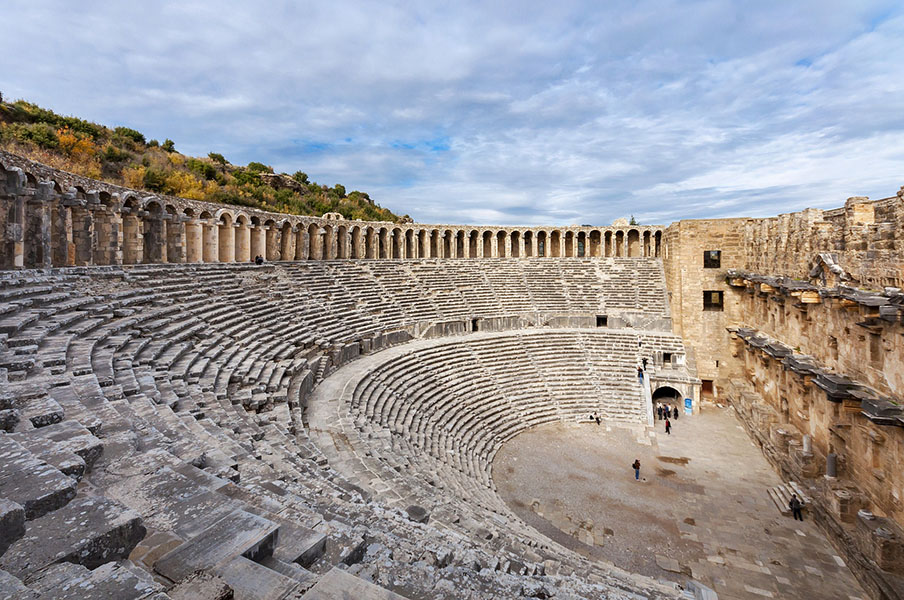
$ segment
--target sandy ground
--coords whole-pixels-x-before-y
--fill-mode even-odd
[[[665,434],[660,421],[655,428],[586,424],[548,425],[525,432],[507,443],[496,456],[492,472],[500,494],[521,518],[549,537],[592,558],[658,578],[682,582],[691,576],[714,588],[721,599],[748,598],[852,599],[866,597],[845,564],[818,529],[810,522],[799,523],[781,515],[765,491],[781,481],[737,422],[731,409],[712,408],[701,414],[675,420],[671,436]],[[635,481],[631,465],[636,457],[641,461],[641,481]]]

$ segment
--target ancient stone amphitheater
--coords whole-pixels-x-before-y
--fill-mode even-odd
[[[362,222],[275,214],[154,195],[84,179],[0,152],[0,430],[0,598],[510,598],[692,598],[694,592],[592,560],[539,533],[516,516],[495,491],[492,460],[504,442],[544,423],[579,423],[596,413],[609,422],[652,425],[653,394],[668,388],[698,412],[702,402],[731,402],[780,473],[806,486],[822,527],[833,534],[864,586],[878,596],[895,597],[901,567],[902,415],[896,400],[904,390],[901,293],[904,210],[900,196],[875,202],[853,198],[839,211],[808,211],[776,218],[682,221],[667,227],[496,228]],[[647,374],[639,386],[636,368],[643,363]]]

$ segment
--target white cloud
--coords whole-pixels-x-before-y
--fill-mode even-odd
[[[849,195],[892,195],[902,182],[900,152],[904,138],[904,14],[893,0],[759,4],[742,8],[730,1],[636,3],[558,2],[455,3],[425,7],[373,2],[271,3],[265,11],[251,3],[171,0],[142,5],[55,1],[7,0],[2,11],[11,24],[0,39],[0,67],[4,96],[23,97],[67,114],[139,129],[150,138],[172,138],[184,153],[222,152],[234,162],[263,161],[282,171],[304,170],[316,181],[367,191],[381,204],[421,221],[525,224],[604,223],[632,213],[643,222],[666,222],[683,217],[773,214],[810,206],[837,206]]]

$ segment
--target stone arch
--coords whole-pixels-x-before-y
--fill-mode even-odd
[[[94,211],[95,225],[95,248],[94,255],[96,264],[108,265],[113,264],[121,264],[123,239],[122,230],[122,216],[118,198],[105,191],[100,191],[98,195],[98,205]]]
[[[612,257],[614,252],[614,247],[613,232],[610,230],[606,230],[603,235],[604,240],[603,243],[603,256],[608,257]]]
[[[662,232],[657,230],[654,237],[654,257],[661,257],[661,250]]]
[[[620,257],[624,256],[625,248],[625,238],[623,230],[616,230],[614,237],[614,252],[613,256]]]
[[[508,236],[506,232],[501,230],[496,233],[496,257],[503,258],[507,256],[507,252],[506,243]]]
[[[535,253],[534,244],[534,239],[535,237],[532,231],[528,230],[523,233],[523,237],[524,257],[533,257]]]
[[[538,257],[546,257],[548,254],[548,236],[547,232],[541,230],[536,232],[536,238],[535,245],[536,243],[535,255]]]
[[[364,236],[365,240],[365,254],[364,258],[373,259],[377,257],[378,241],[376,232],[373,227],[369,226],[365,228]]]
[[[218,214],[217,224],[218,228],[218,258],[219,262],[227,263],[235,261],[235,241],[233,229],[233,218],[230,212],[220,210]]]
[[[668,402],[673,401],[681,401],[685,396],[681,390],[677,389],[670,384],[660,383],[654,385],[654,389],[652,395],[652,399],[654,402],[659,401],[664,401]]]
[[[324,260],[332,260],[336,258],[337,247],[336,232],[335,225],[324,223],[321,229],[323,233],[322,254]]]
[[[129,195],[124,198],[122,210],[123,220],[123,264],[139,264],[143,262],[144,258],[144,240],[140,214],[141,210],[140,205],[140,200],[134,196]]]
[[[574,232],[570,231],[566,231],[564,237],[564,257],[572,257],[576,256],[576,246],[574,236]]]
[[[440,256],[443,258],[450,258],[454,256],[453,251],[454,242],[452,233],[450,230],[441,231],[440,240]]]
[[[405,258],[417,258],[418,254],[417,247],[417,242],[414,230],[412,229],[406,229],[404,233],[405,241]]]
[[[468,236],[468,258],[479,258],[478,250],[480,243],[480,239],[479,232],[475,230],[471,230]]]
[[[576,235],[576,256],[581,257],[585,257],[590,256],[587,236],[587,232],[583,231],[579,231]]]
[[[640,237],[638,229],[630,229],[627,233],[627,249],[626,256],[631,257],[637,257],[641,256]]]
[[[602,256],[602,252],[601,241],[602,238],[600,230],[592,230],[589,235],[589,256],[594,257],[598,257]]]
[[[398,259],[403,257],[403,235],[401,229],[395,227],[390,234],[390,254],[387,258]]]
[[[386,227],[381,227],[378,232],[378,259],[386,259],[390,257],[391,250],[389,238],[390,234]]]
[[[650,230],[644,230],[642,233],[642,251],[641,256],[646,257],[651,256],[651,234]]]
[[[549,249],[548,256],[553,257],[561,257],[562,235],[559,230],[553,230],[549,238]]]
[[[455,234],[455,252],[454,256],[457,258],[465,258],[466,254],[466,235],[464,230],[458,230]]]
[[[510,252],[510,256],[514,258],[521,258],[520,242],[521,244],[521,235],[519,231],[512,231],[509,235]]]
[[[483,231],[483,258],[489,258],[493,256],[492,246],[493,240],[493,235],[491,231]]]

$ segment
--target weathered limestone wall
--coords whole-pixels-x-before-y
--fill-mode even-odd
[[[745,268],[756,273],[806,278],[814,256],[821,252],[835,253],[841,266],[860,287],[879,290],[887,286],[904,287],[904,223],[904,187],[896,196],[876,201],[863,197],[850,197],[843,207],[831,210],[809,209],[800,212],[784,214],[772,218],[748,220],[744,231],[743,242],[746,255]]]
[[[674,223],[667,228],[663,237],[663,259],[675,333],[681,335],[694,352],[698,378],[715,382],[723,371],[730,340],[725,327],[734,322],[738,306],[726,290],[730,289],[725,280],[727,269],[741,267],[746,259],[742,243],[746,219],[715,219],[711,220],[685,220]],[[704,310],[704,293],[708,291],[722,291],[724,300],[723,310]],[[719,268],[704,267],[704,253],[713,250],[721,251]],[[718,396],[718,384],[712,391]]]

